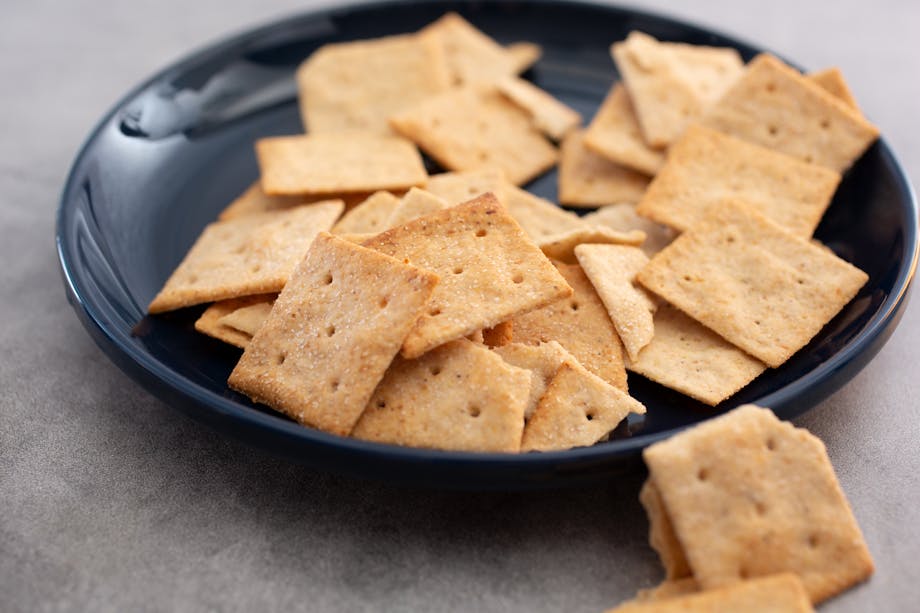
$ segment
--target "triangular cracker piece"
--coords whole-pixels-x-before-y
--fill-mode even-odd
[[[307,251],[314,237],[321,231],[328,230],[344,209],[341,201],[329,201],[305,207],[242,217],[213,223],[207,226],[149,306],[149,313],[154,314],[194,305],[239,297],[280,291],[291,273]]]
[[[624,202],[637,202],[644,193],[649,181],[645,175],[616,164],[586,148],[584,142],[584,132],[580,130],[570,132],[563,142],[560,155],[558,186],[559,203],[576,207],[594,207]]]
[[[436,275],[323,232],[317,238],[278,298],[268,319],[253,338],[229,378],[230,387],[285,414],[303,424],[336,434],[347,435],[360,417],[374,390],[427,303],[437,282]]]
[[[529,370],[534,373],[531,384],[530,392],[525,411],[525,419],[529,419],[546,390],[547,386],[562,365],[566,360],[577,364],[577,360],[556,341],[551,341],[544,343],[529,345],[515,342],[493,349],[505,361],[513,366]]]
[[[797,237],[759,214],[750,207],[735,201],[712,207],[706,220],[683,234],[655,257],[637,276],[640,283],[732,343],[776,368],[803,347],[853,298],[869,278],[864,272],[825,250]]]
[[[582,244],[575,247],[575,256],[603,302],[631,360],[635,360],[641,349],[650,343],[654,334],[653,316],[656,306],[653,297],[635,283],[635,276],[649,261],[643,252],[635,247],[619,245]]]
[[[531,372],[507,365],[490,350],[462,338],[439,347],[414,360],[396,359],[375,391],[366,409],[352,432],[352,437],[378,442],[428,448],[486,452],[515,452],[519,451],[524,419],[523,415],[530,384]]]
[[[535,43],[523,41],[510,44],[505,47],[506,52],[512,57],[515,74],[521,74],[525,72],[535,65],[542,55],[542,47]]]
[[[648,145],[645,141],[631,102],[624,86],[620,83],[615,83],[585,132],[585,147],[614,163],[653,177],[665,161],[665,153]]]
[[[298,69],[296,75],[299,91],[300,110],[305,128],[310,133],[364,131],[391,135],[387,120],[390,115],[427,97],[446,90],[451,84],[441,42],[433,36],[415,35],[399,35],[374,39],[331,44],[318,48]]]
[[[556,150],[531,123],[528,115],[491,86],[459,88],[431,98],[391,117],[391,124],[397,132],[413,141],[440,164],[450,170],[473,170],[485,167],[496,167],[504,171],[507,179],[518,186],[549,170],[556,162]]]
[[[583,244],[600,244],[637,246],[642,244],[645,239],[645,233],[639,230],[634,230],[623,232],[603,226],[584,225],[578,228],[538,239],[538,244],[546,256],[554,260],[568,264],[573,264],[577,262],[575,252],[576,247]]]
[[[678,138],[688,123],[700,115],[706,105],[719,97],[742,73],[743,63],[739,54],[734,49],[661,42],[643,33],[633,31],[625,41],[614,44],[610,50],[630,96],[647,143],[653,147],[665,147]]]
[[[805,75],[807,78],[815,83],[843,102],[853,110],[861,113],[857,102],[842,73],[839,68],[833,67]]]
[[[570,131],[581,124],[581,118],[580,114],[558,100],[548,93],[529,82],[512,75],[497,82],[498,90],[530,115],[535,126],[545,134],[554,140],[559,141]]]
[[[390,215],[385,227],[389,228],[438,211],[448,208],[447,203],[442,199],[427,191],[417,188],[411,188],[401,200]]]
[[[588,370],[614,386],[625,391],[627,387],[626,375],[623,363],[622,344],[604,306],[590,282],[579,266],[555,263],[556,267],[574,291],[570,297],[556,301],[540,309],[513,318],[515,342],[532,344],[543,343],[556,340]]]
[[[645,414],[645,407],[630,396],[579,366],[566,362],[559,369],[547,387],[533,414],[525,426],[520,451],[556,451],[581,446],[593,445],[608,435],[629,413]]]
[[[244,305],[227,313],[220,318],[220,323],[247,334],[251,337],[255,335],[267,319],[270,313],[277,295],[271,294],[263,297],[259,300],[255,301],[250,304]]]
[[[682,231],[705,218],[707,209],[725,198],[732,197],[745,201],[765,216],[802,237],[810,237],[831,201],[841,178],[836,171],[804,162],[791,156],[749,143],[698,125],[688,127],[681,139],[670,147],[666,163],[652,181],[636,209],[639,214]]]
[[[682,547],[675,533],[657,488],[651,478],[645,481],[640,491],[639,499],[646,513],[649,523],[649,544],[657,553],[664,569],[668,580],[678,580],[691,577],[692,573],[683,551]],[[641,593],[637,600],[656,600],[660,599],[657,595],[643,598]],[[694,580],[693,588],[687,592],[699,590]]]
[[[633,601],[610,610],[606,613],[726,613],[730,612],[759,613],[813,613],[814,609],[809,601],[808,596],[799,578],[789,572],[747,581],[742,581],[729,586],[703,592],[689,593],[648,601]]]
[[[443,173],[431,175],[425,189],[434,195],[441,198],[451,206],[465,202],[491,191],[500,201],[504,202],[504,187],[507,183],[501,170],[496,168],[482,168],[475,170]]]
[[[408,141],[399,137],[357,132],[351,132],[346,139],[340,133],[271,137],[258,140],[255,146],[261,174],[261,185],[266,194],[274,195],[309,194],[330,194],[354,192],[371,192],[379,190],[403,190],[426,184],[427,174],[417,149]]]
[[[822,442],[805,430],[778,420],[770,410],[746,405],[647,448],[643,455],[695,578],[705,590],[728,585],[743,579],[794,571],[802,581],[813,603],[818,603],[869,577],[873,570],[873,563],[853,514],[841,490]]]
[[[224,209],[218,216],[218,220],[223,221],[246,215],[281,209],[287,209],[307,201],[303,196],[269,196],[262,190],[260,181],[256,181]]]
[[[879,137],[878,129],[845,103],[776,58],[762,53],[749,63],[744,75],[701,118],[702,124],[734,136],[843,173]]]
[[[671,229],[651,221],[637,214],[635,205],[628,203],[621,203],[602,207],[580,218],[584,224],[599,225],[623,232],[634,230],[640,230],[646,234],[646,240],[639,246],[650,258],[669,244],[677,234]]]
[[[377,233],[388,228],[388,220],[400,203],[400,199],[387,191],[378,191],[345,213],[341,218],[332,228],[331,232],[335,234],[348,234]]]
[[[448,69],[454,85],[461,85],[493,81],[507,75],[517,74],[522,60],[515,56],[492,39],[456,13],[450,12],[420,31],[436,36],[443,46]]]
[[[253,334],[222,322],[224,317],[240,309],[274,300],[275,294],[269,294],[230,299],[214,303],[206,309],[195,323],[194,326],[197,331],[240,348],[246,348]]]
[[[715,406],[747,385],[767,369],[766,365],[670,305],[661,305],[654,316],[654,336],[636,358],[627,363],[627,369],[669,388],[684,394],[711,406]]]
[[[505,321],[517,314],[538,308],[571,294],[570,287],[492,194],[486,194],[469,202],[410,222],[371,238],[363,245],[437,273],[441,278],[428,309],[406,340],[402,352],[404,358],[416,357],[439,345]]]
[[[571,230],[584,227],[582,220],[574,213],[566,211],[547,200],[515,186],[508,184],[503,189],[503,201],[508,211],[533,240],[540,242],[547,237]]]

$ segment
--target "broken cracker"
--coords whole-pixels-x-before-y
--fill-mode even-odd
[[[442,199],[427,191],[417,188],[412,188],[403,197],[398,205],[394,209],[387,220],[385,228],[389,228],[438,211],[448,208],[447,203]]]
[[[645,239],[645,233],[640,230],[631,230],[627,232],[622,232],[603,226],[584,225],[578,228],[564,232],[540,238],[538,244],[545,255],[550,258],[568,264],[576,264],[575,248],[583,244],[600,244],[638,246],[642,244]]]
[[[242,305],[238,308],[227,313],[220,318],[220,323],[247,334],[251,337],[255,335],[262,326],[269,316],[275,300],[277,296],[273,294],[265,296],[258,300],[246,305]]]
[[[559,200],[561,204],[578,207],[595,207],[623,202],[637,202],[642,196],[650,180],[645,175],[612,162],[585,147],[583,130],[577,130],[569,133],[564,140],[560,152],[558,187]]]
[[[248,344],[252,337],[252,333],[224,323],[222,318],[240,309],[274,300],[275,294],[270,294],[228,299],[217,302],[208,307],[195,322],[194,326],[196,331],[240,348],[245,348]]]
[[[531,345],[515,342],[493,349],[504,360],[513,366],[531,371],[535,374],[531,383],[529,396],[524,415],[525,419],[529,419],[546,390],[547,386],[562,365],[568,360],[577,363],[576,359],[556,341]]]
[[[584,144],[588,149],[614,163],[653,177],[665,161],[665,154],[662,150],[651,147],[645,141],[628,93],[622,83],[615,83],[585,131]]]
[[[514,76],[509,76],[497,81],[497,87],[500,92],[529,114],[535,126],[549,137],[556,141],[560,141],[567,133],[581,124],[581,118],[580,114],[551,95],[530,82]]]
[[[542,55],[542,47],[535,43],[523,41],[509,44],[505,48],[506,52],[512,57],[515,75],[524,73],[537,63]]]
[[[484,82],[490,82],[505,76],[518,73],[521,63],[521,58],[511,53],[455,12],[450,12],[422,29],[422,33],[435,36],[442,44],[449,73],[453,85],[465,85]]]
[[[848,106],[861,114],[858,104],[840,69],[833,67],[811,73],[805,76],[818,85],[843,102]]]
[[[378,191],[345,213],[332,228],[331,232],[335,234],[352,234],[377,233],[388,228],[388,221],[393,212],[400,205],[400,199],[387,191]]]
[[[695,591],[699,589],[692,577],[692,572],[684,554],[683,549],[675,533],[657,488],[650,477],[645,482],[640,491],[639,499],[648,517],[649,525],[649,544],[656,551],[665,570],[667,581],[678,581],[682,579],[688,579],[692,582],[692,588],[686,592]],[[640,592],[636,600],[656,600],[673,589],[683,593],[683,588],[691,586],[684,584],[677,588],[673,586],[656,588],[656,595],[644,595]]]
[[[663,249],[675,238],[676,234],[672,229],[654,222],[637,214],[635,205],[630,203],[621,203],[602,207],[585,215],[581,219],[584,224],[605,226],[623,232],[634,230],[639,230],[645,233],[646,239],[639,247],[650,257]]]

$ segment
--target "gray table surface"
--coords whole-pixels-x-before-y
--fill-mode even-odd
[[[95,121],[121,94],[151,72],[209,41],[314,4],[304,1],[80,1],[6,1],[0,21],[0,306],[0,610],[377,610],[602,611],[659,580],[661,571],[646,541],[646,521],[637,500],[640,475],[586,489],[556,492],[471,494],[407,490],[311,471],[213,432],[151,397],[112,365],[85,333],[66,302],[53,247],[53,221],[58,195],[71,160]],[[880,355],[840,391],[796,422],[824,440],[877,562],[873,580],[822,606],[827,611],[918,611],[920,540],[920,419],[916,410],[920,383],[920,308],[915,302]],[[659,0],[633,3],[696,20],[783,53],[811,70],[834,64],[843,68],[865,112],[880,126],[917,186],[920,175],[920,141],[917,106],[920,95],[920,3],[905,1],[815,3],[781,0],[758,4],[713,0],[673,7]]]

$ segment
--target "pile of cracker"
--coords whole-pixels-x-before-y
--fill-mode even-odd
[[[846,169],[878,135],[846,99],[848,90],[837,70],[806,77],[767,54],[745,66],[735,50],[660,42],[637,31],[611,49],[621,76],[589,126],[582,131],[580,114],[518,75],[539,59],[540,48],[527,42],[503,47],[453,12],[415,33],[323,46],[296,71],[305,134],[260,139],[255,146],[261,177],[209,225],[148,308],[151,314],[209,303],[195,329],[245,349],[228,385],[312,428],[386,443],[474,451],[560,450],[604,441],[628,414],[642,415],[646,408],[628,395],[627,370],[715,406],[771,367],[777,367],[807,344],[856,294],[868,277],[810,238]],[[560,204],[595,210],[581,217],[520,187],[558,164]],[[446,171],[429,176],[422,152]]]
[[[666,580],[656,588],[641,591],[635,599],[612,610],[608,613],[700,611],[791,612],[813,611],[813,606],[868,578],[873,573],[873,562],[855,518],[840,487],[822,441],[805,431],[777,419],[772,411],[748,404],[646,449],[644,456],[650,474],[639,496],[650,521],[650,544],[658,553],[666,572]]]

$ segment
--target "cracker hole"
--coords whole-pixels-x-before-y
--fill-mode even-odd
[[[487,231],[484,229],[480,229],[476,231],[475,236],[478,237],[483,237],[487,235]]]
[[[570,305],[571,310],[574,311],[578,311],[579,307],[580,307],[579,303],[575,302],[572,302]]]
[[[708,479],[709,475],[708,470],[704,468],[701,468],[697,473],[697,477],[699,481],[705,481]]]
[[[776,449],[776,443],[774,439],[770,438],[766,440],[766,446],[768,450],[773,451]]]
[[[327,337],[331,337],[336,333],[336,329],[334,325],[331,325],[326,328],[325,332],[327,336]]]
[[[738,572],[739,576],[741,579],[745,579],[749,578],[749,572],[747,568],[745,567],[741,567]]]
[[[481,413],[481,409],[476,405],[470,405],[468,408],[468,412],[470,416],[475,418],[480,416]]]
[[[440,374],[442,370],[440,366],[434,366],[429,369],[429,371],[432,376],[436,376]]]
[[[735,243],[736,239],[734,236],[729,236],[726,238],[726,242],[730,244],[731,244]]]
[[[771,93],[775,91],[776,87],[775,83],[771,82],[768,82],[765,87],[766,91]]]
[[[339,387],[340,383],[339,380],[335,379],[330,382],[330,386],[333,392],[337,391]]]
[[[479,160],[484,162],[489,160],[489,153],[485,151],[479,151],[478,156]]]
[[[771,136],[776,136],[778,133],[778,127],[774,125],[770,125],[769,127],[768,125],[768,131]]]
[[[829,129],[831,124],[829,120],[827,119],[822,119],[820,123],[820,127],[824,129]]]
[[[762,516],[766,515],[767,511],[767,506],[763,503],[759,501],[755,503],[755,509],[758,515]]]
[[[453,274],[461,274],[465,271],[464,270],[461,266],[457,266],[452,270]]]
[[[517,273],[513,275],[512,279],[513,283],[518,284],[522,283],[524,279],[524,278],[523,274],[519,273]]]
[[[813,549],[818,547],[819,543],[819,539],[817,534],[811,534],[808,538],[808,543],[809,547],[813,548]]]
[[[428,314],[431,316],[436,316],[441,314],[442,312],[440,308],[434,307],[436,308],[433,308],[429,309]]]
[[[812,155],[809,154],[809,155],[804,156],[804,160],[809,163],[813,163],[814,159]]]
[[[262,268],[260,264],[254,264],[250,269],[252,273],[256,273],[260,272]]]
[[[761,324],[761,321],[759,320],[754,320],[753,323],[758,326],[762,325]]]
[[[590,411],[586,412],[585,417],[587,421],[593,421],[595,417],[595,413],[593,411]]]
[[[805,283],[805,280],[801,278],[797,278],[799,279],[796,279],[797,284],[802,285],[806,284]]]
[[[378,409],[382,409],[386,408],[386,402],[383,400],[378,400],[376,404],[376,406]]]
[[[683,278],[683,280],[687,282],[691,282],[692,281],[692,277],[689,275],[684,275]]]
[[[323,279],[323,283],[326,285],[329,285],[333,283],[333,277],[331,273],[326,273]]]
[[[286,359],[286,355],[285,353],[281,353],[276,356],[276,365],[280,366],[283,365]]]
[[[379,300],[379,304],[378,302],[380,308],[385,308],[389,305],[389,301],[387,297],[383,297]]]

